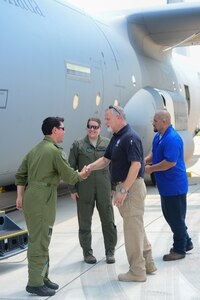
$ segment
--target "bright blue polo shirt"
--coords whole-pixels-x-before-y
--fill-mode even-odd
[[[161,196],[172,196],[179,195],[187,193],[188,189],[188,182],[184,160],[183,142],[180,136],[174,129],[171,124],[165,132],[163,136],[158,132],[154,138],[153,143],[153,164],[157,164],[163,160],[166,160],[170,162],[176,162],[176,165],[168,170],[164,171],[155,172],[155,178],[158,189]]]

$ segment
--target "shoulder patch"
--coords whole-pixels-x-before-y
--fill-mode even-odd
[[[66,160],[67,158],[67,154],[63,151],[61,151],[61,157]]]

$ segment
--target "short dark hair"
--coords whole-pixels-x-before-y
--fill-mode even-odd
[[[64,118],[60,117],[47,117],[47,118],[43,120],[42,126],[41,128],[44,135],[51,135],[52,133],[52,129],[55,127],[59,127],[61,122],[64,122]]]
[[[98,118],[96,118],[92,117],[88,119],[87,124],[88,125],[90,121],[94,121],[98,123],[100,127],[101,125],[101,120]]]

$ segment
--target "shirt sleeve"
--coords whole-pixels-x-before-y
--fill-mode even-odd
[[[56,158],[55,161],[56,167],[58,171],[60,178],[67,183],[73,185],[78,182],[83,180],[77,171],[76,171],[72,168],[67,160],[67,156],[66,156],[65,152],[59,149],[57,152]]]
[[[113,139],[111,139],[111,140],[106,148],[104,155],[104,157],[110,160],[111,160],[111,148],[112,150]]]
[[[74,142],[72,145],[72,148],[71,146],[69,156],[68,160],[70,165],[73,169],[78,169],[78,142]],[[70,184],[68,184],[68,186],[70,193],[74,193],[78,191],[77,190],[75,183],[74,185]]]
[[[27,155],[23,160],[17,171],[17,173],[15,175],[15,184],[18,185],[25,186],[27,184],[28,174],[27,159]]]
[[[128,160],[129,162],[136,161],[141,162],[141,148],[140,143],[137,139],[133,137],[129,137],[129,139],[127,139],[127,143],[126,148]]]

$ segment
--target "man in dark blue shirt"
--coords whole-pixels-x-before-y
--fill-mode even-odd
[[[173,237],[174,241],[172,250],[170,248],[170,253],[163,256],[163,261],[170,261],[184,258],[186,252],[194,248],[192,242],[187,232],[187,228],[185,223],[186,211],[186,197],[188,190],[188,182],[184,160],[183,142],[179,134],[174,129],[171,124],[171,119],[170,114],[166,111],[160,111],[155,114],[153,122],[154,132],[158,133],[154,136],[152,152],[145,159],[146,163],[152,163],[152,165],[146,165],[145,169],[147,174],[154,172],[156,182],[161,198],[161,205],[163,214],[173,233]]]
[[[102,169],[110,163],[110,166],[112,182],[116,187],[116,191],[114,197],[114,203],[118,208],[123,219],[124,227],[124,233],[125,247],[129,265],[129,271],[123,274],[118,275],[118,280],[129,282],[134,281],[139,282],[146,281],[146,274],[151,273],[156,271],[156,267],[153,260],[151,245],[148,240],[145,232],[143,220],[144,212],[144,202],[146,195],[146,188],[143,177],[144,173],[143,146],[140,139],[136,132],[126,123],[125,115],[123,110],[124,109],[118,106],[110,106],[105,112],[105,123],[108,127],[109,130],[114,132],[113,136],[105,152],[104,156],[89,165],[88,166],[90,172],[98,169]]]

